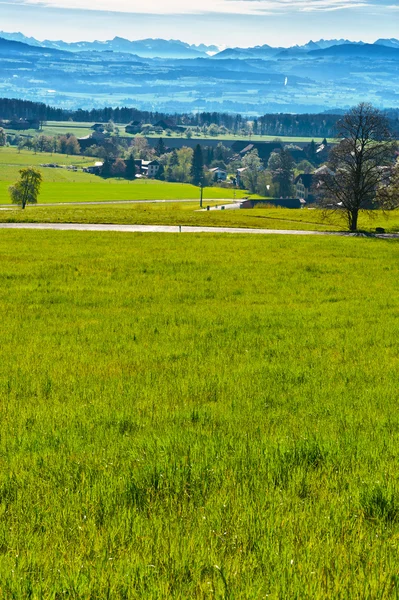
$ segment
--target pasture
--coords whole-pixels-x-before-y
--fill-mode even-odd
[[[0,598],[150,600],[223,599],[398,598],[399,480],[398,344],[399,330],[399,244],[395,241],[347,238],[302,238],[199,235],[149,235],[0,231],[0,298],[2,317],[0,376]]]
[[[216,211],[199,211],[199,202],[198,198],[190,202],[145,203],[129,204],[109,204],[46,206],[46,204],[30,206],[24,211],[16,207],[0,210],[0,222],[73,223],[92,223],[199,226],[233,227],[288,230],[344,231],[348,228],[342,214],[326,213],[316,209],[292,209],[276,208],[244,209]],[[365,232],[375,232],[376,227],[382,227],[389,233],[399,232],[399,210],[384,213],[376,210],[372,214],[362,213],[359,219],[359,228]],[[121,198],[120,190],[129,190],[128,186],[108,186],[107,195],[101,196],[89,195],[89,192],[96,192],[102,188],[88,185],[85,189],[88,191],[81,198],[117,200]],[[210,198],[212,191],[218,192],[218,188],[207,188],[205,192],[204,206],[227,205],[229,201],[217,199],[216,195]],[[66,186],[59,188],[66,192],[70,187],[79,189],[84,186]],[[129,189],[133,191],[140,190],[135,182]],[[138,197],[127,193],[126,200]],[[50,197],[62,198],[60,194],[53,193]],[[173,190],[172,183],[165,190]],[[157,190],[156,186],[147,190]],[[74,196],[66,196],[72,200]]]
[[[43,125],[42,131],[31,129],[23,131],[7,130],[7,133],[35,137],[43,134],[51,136],[72,134],[78,137],[84,137],[93,133],[92,127],[95,123],[79,122],[65,122],[49,121]],[[199,135],[193,128],[191,140],[197,139],[203,142],[207,140],[234,141],[247,140],[261,142],[266,142],[275,140],[277,136],[261,135],[252,135],[232,134],[232,133],[216,135]],[[286,143],[297,143],[314,141],[320,143],[323,139],[322,137],[278,136],[278,139]],[[186,138],[183,130],[182,133],[171,131],[168,136],[165,132],[161,133],[150,133],[145,135],[145,137],[158,139],[162,136],[166,144],[168,139],[173,139],[177,138],[182,139]],[[125,132],[126,124],[114,124],[119,130],[119,136],[127,138],[133,138],[137,136],[141,136],[144,134],[129,134]],[[327,139],[329,143],[335,141],[332,139]],[[111,133],[112,136],[116,134]]]
[[[97,159],[90,157],[72,156],[44,153],[36,153],[24,150],[20,154],[16,148],[5,148],[0,150],[0,204],[11,204],[7,188],[19,178],[19,169],[29,166],[37,168],[42,172],[43,182],[39,199],[40,203],[94,202],[120,200],[158,200],[199,199],[200,192],[198,188],[190,184],[172,183],[153,180],[136,180],[132,182],[124,179],[112,178],[107,180],[81,171],[75,171],[59,168],[40,167],[41,164],[55,163],[59,165],[68,166],[74,165],[79,168],[94,164]],[[248,196],[247,192],[240,190],[213,188],[204,189],[204,197],[210,199],[238,199]]]

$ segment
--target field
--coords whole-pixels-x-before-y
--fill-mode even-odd
[[[399,322],[399,244],[395,241],[346,238],[306,238],[194,235],[146,235],[1,231],[0,236],[0,298],[3,320],[0,369],[0,513],[0,599],[150,599],[257,599],[398,598],[399,480],[398,348]]]
[[[46,163],[55,163],[65,165],[72,165],[81,166],[92,165],[97,159],[92,157],[80,156],[73,156],[54,153],[39,152],[35,153],[25,149],[18,152],[18,149],[14,147],[0,147],[0,168],[7,166],[17,166],[21,167],[26,166],[37,166]]]
[[[40,167],[40,164],[55,163],[61,165],[74,165],[81,167],[94,164],[97,159],[89,157],[70,156],[24,151],[20,153],[14,148],[0,149],[0,204],[11,204],[7,188],[19,178],[19,169],[25,166],[35,166],[42,172],[43,182],[39,199],[39,203],[78,202],[88,202],[120,200],[150,200],[199,199],[199,189],[189,184],[170,183],[152,180],[138,180],[131,182],[121,179],[114,179],[104,180],[99,177],[78,171],[63,169]],[[217,188],[204,188],[204,198],[213,199],[238,199],[249,195],[246,191]]]
[[[94,176],[82,173],[67,172],[62,170],[60,173],[67,176],[65,181],[47,181],[43,183],[39,199],[40,204],[55,203],[117,201],[136,200],[161,200],[198,199],[199,203],[200,192],[199,188],[189,184],[170,183],[148,180],[138,180],[131,182],[124,180],[102,180],[97,177],[93,180]],[[219,188],[204,188],[204,199],[238,199],[248,195],[248,193]],[[8,192],[9,183],[0,181],[0,204],[11,204]],[[53,172],[56,170],[48,169]]]
[[[24,136],[32,136],[47,135],[51,136],[58,135],[63,135],[70,133],[79,138],[94,133],[91,128],[94,123],[62,122],[47,122],[40,131],[32,129],[20,132],[20,131],[7,130],[7,133],[22,134]],[[246,140],[251,139],[251,141],[265,142],[275,140],[277,136],[260,135],[247,136],[230,134],[211,136],[198,136],[194,131],[192,140],[197,139],[201,141],[208,140],[233,141]],[[310,142],[313,138],[315,142],[321,142],[323,138],[319,137],[284,136],[278,136],[281,141],[288,143]],[[174,138],[185,139],[185,136],[176,132],[172,132],[169,136],[164,133],[161,134],[151,133],[145,136],[149,138],[158,138],[163,137],[166,144],[168,138],[176,139]],[[133,138],[137,135],[141,136],[143,134],[127,134],[125,131],[126,124],[115,124],[119,129],[120,137]],[[329,142],[333,142],[333,139],[328,139]]]
[[[24,211],[13,207],[8,210],[0,209],[0,222],[73,223],[100,223],[123,224],[165,225],[232,227],[270,229],[334,231],[347,230],[347,225],[342,215],[337,214],[325,215],[321,210],[303,209],[294,210],[279,208],[245,209],[217,211],[199,211],[198,199],[192,202],[148,203],[126,204],[48,206],[44,205],[29,207]],[[382,227],[388,232],[394,233],[399,231],[399,210],[385,214],[376,210],[371,217],[367,214],[361,214],[358,227],[364,232],[375,232],[376,227]],[[221,205],[221,201],[205,199],[204,205]]]

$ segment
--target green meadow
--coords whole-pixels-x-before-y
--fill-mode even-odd
[[[399,597],[398,547],[399,541],[399,413],[398,408],[399,242],[364,238],[306,238],[239,236],[0,231],[0,298],[2,317],[0,376],[0,598],[20,600],[177,599],[395,599]]]
[[[180,183],[173,183],[151,180],[138,180],[131,182],[124,180],[102,180],[98,177],[83,173],[69,172],[65,170],[41,169],[45,177],[41,187],[40,195],[38,200],[40,204],[57,203],[64,203],[139,200],[165,200],[198,199],[199,204],[200,189],[190,184]],[[215,187],[204,189],[204,199],[230,199],[247,197],[248,193]],[[10,204],[8,189],[12,182],[0,181],[0,204]],[[46,174],[55,175],[57,181],[46,181]],[[59,181],[60,176],[66,180]],[[17,172],[14,181],[18,179]]]
[[[79,138],[89,135],[93,133],[92,127],[95,123],[81,122],[65,122],[49,121],[43,125],[43,129],[39,131],[34,129],[25,130],[21,134],[33,137],[41,135],[47,135],[51,136],[72,134]],[[247,135],[235,134],[207,135],[198,136],[194,129],[191,140],[206,141],[206,140],[233,141],[248,140],[253,141],[264,142],[273,141],[277,139],[287,143],[292,143],[309,142],[313,140],[320,143],[323,139],[322,137],[305,137],[291,136]],[[186,139],[186,135],[171,131],[170,135],[155,133],[148,134],[144,137],[158,139],[162,136],[166,144],[168,139]],[[119,129],[119,136],[127,138],[142,137],[142,134],[127,134],[125,131],[126,124],[115,124]],[[7,130],[7,133],[12,133],[18,135],[22,132],[14,130]],[[329,143],[335,141],[332,139],[327,139]]]
[[[0,147],[0,171],[1,179],[3,179],[2,172],[3,166],[16,166],[20,167],[27,166],[38,166],[45,163],[54,163],[64,165],[72,165],[81,166],[92,165],[97,159],[92,157],[64,155],[56,153],[36,152],[38,153],[24,149],[20,151],[15,147]]]
[[[344,231],[348,227],[342,214],[326,213],[320,210],[272,208],[226,210],[214,211],[199,211],[199,199],[191,201],[181,202],[122,204],[107,204],[48,206],[44,205],[30,206],[24,211],[17,207],[1,208],[0,213],[0,222],[61,223],[99,223],[122,224],[233,227],[288,230]],[[376,227],[383,227],[387,233],[399,232],[399,210],[388,212],[376,211],[371,214],[362,213],[359,220],[359,228],[365,232],[375,232]],[[216,194],[212,200],[205,197],[204,206],[228,206],[228,201],[217,199]],[[206,193],[213,191],[218,192],[218,188],[207,188]],[[120,187],[118,186],[109,186],[110,191]],[[134,198],[133,194],[125,199]],[[156,186],[148,189],[156,190]]]
[[[8,189],[11,184],[19,179],[19,170],[24,167],[31,166],[39,169],[42,174],[43,181],[39,198],[39,203],[95,202],[121,200],[158,200],[199,199],[200,189],[190,184],[172,183],[153,180],[137,180],[133,182],[124,179],[112,178],[107,180],[81,171],[74,171],[63,168],[40,167],[41,164],[54,163],[65,166],[75,165],[79,168],[94,164],[97,159],[90,157],[72,156],[24,151],[20,153],[14,148],[0,149],[0,204],[10,204]],[[213,188],[204,189],[204,199],[230,199],[247,197],[248,193],[241,190]]]

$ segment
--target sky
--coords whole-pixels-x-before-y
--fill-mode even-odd
[[[110,39],[116,36],[137,39],[160,37],[166,39],[179,39],[186,42],[214,44],[223,47],[248,46],[267,44],[278,46],[288,46],[305,43],[310,40],[341,38],[373,42],[379,38],[399,37],[399,0],[144,0],[0,0],[0,29],[9,33],[18,32],[41,39],[73,41]]]

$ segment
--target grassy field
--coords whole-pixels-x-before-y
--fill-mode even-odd
[[[53,135],[63,135],[70,133],[79,138],[94,133],[91,128],[94,123],[60,122],[47,122],[41,131],[35,130],[17,131],[7,130],[7,133],[22,134],[25,136]],[[248,136],[228,134],[227,135],[207,136],[202,135],[198,136],[194,133],[191,139],[208,140],[233,141],[248,140],[261,142],[272,141],[277,138],[286,143],[303,142],[310,142],[312,139],[317,142],[321,142],[323,137],[280,136],[256,135]],[[185,136],[173,131],[170,136],[164,134],[149,134],[145,137],[152,138],[156,138],[163,137],[166,144],[168,139],[185,139]],[[126,124],[116,124],[122,137],[132,138],[136,137],[136,134],[127,134],[125,131]],[[335,141],[332,139],[328,139],[329,143]]]
[[[102,180],[97,177],[82,173],[77,173],[48,169],[50,171],[67,177],[65,181],[45,181],[42,185],[39,200],[41,204],[54,203],[114,201],[123,200],[160,200],[199,199],[200,193],[199,188],[189,184],[169,183],[150,180],[138,180],[131,182],[124,180]],[[219,188],[204,188],[204,199],[229,199],[247,197],[248,193]],[[8,190],[10,183],[0,181],[0,204],[10,204]]]
[[[28,208],[24,211],[16,207],[0,211],[0,222],[93,223],[163,225],[219,226],[270,229],[341,231],[347,229],[346,221],[339,215],[326,215],[320,210],[272,208],[199,212],[199,200],[191,202],[177,203],[138,204],[131,205],[126,204],[67,206],[46,207],[45,205]],[[360,215],[359,228],[363,231],[374,232],[377,227],[383,227],[388,232],[399,232],[399,210],[386,214],[376,210],[371,217],[366,213]],[[220,200],[205,200],[204,205],[220,205]]]
[[[91,157],[69,156],[56,154],[36,153],[25,151],[20,153],[15,148],[0,149],[0,204],[10,204],[8,190],[9,186],[19,178],[19,169],[25,166],[35,166],[42,172],[43,182],[39,199],[40,203],[108,201],[117,200],[162,200],[195,199],[199,198],[200,193],[198,188],[189,184],[170,183],[152,180],[137,180],[132,182],[122,179],[114,179],[104,180],[99,177],[78,171],[41,167],[40,164],[55,163],[61,165],[75,165],[79,167],[92,164],[96,159]],[[205,188],[204,197],[210,199],[238,199],[249,196],[246,191],[217,188]]]
[[[110,599],[114,600],[261,599],[398,599],[399,479],[398,347],[399,325],[399,244],[395,241],[361,239],[109,234],[1,231],[0,236],[0,298],[3,321],[0,368],[0,598],[6,600]]]
[[[27,166],[37,166],[46,163],[54,163],[64,165],[74,165],[79,166],[92,165],[97,159],[92,157],[80,156],[73,156],[54,153],[39,152],[35,153],[33,151],[25,150],[18,151],[18,149],[14,147],[0,147],[0,169],[5,166],[16,166],[20,167]],[[0,176],[3,171],[0,170]]]

